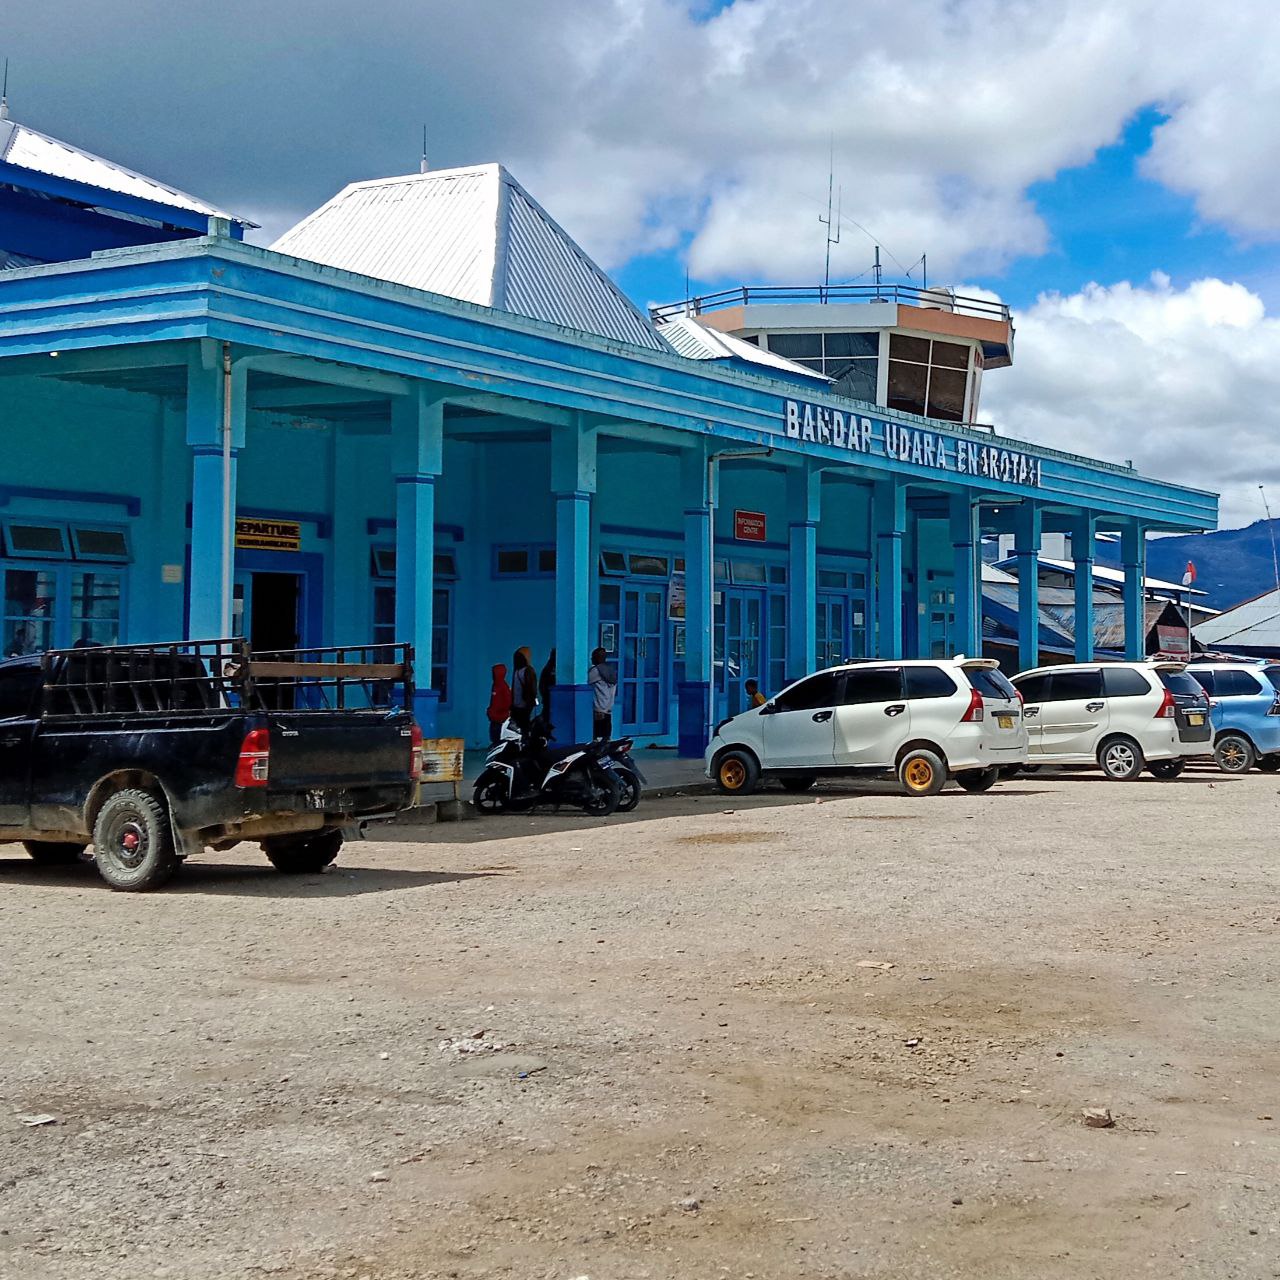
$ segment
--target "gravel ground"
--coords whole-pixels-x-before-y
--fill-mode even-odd
[[[1041,774],[982,794],[911,800],[876,786],[726,801],[709,795],[647,800],[631,818],[509,817],[411,830],[350,846],[326,875],[281,878],[248,846],[187,866],[166,892],[135,897],[107,892],[89,866],[39,870],[15,847],[0,848],[0,924],[7,997],[0,1012],[0,1275],[26,1280],[137,1277],[421,1278],[958,1277],[1280,1277],[1280,1026],[1276,836],[1280,778],[1196,773],[1167,784]],[[1109,1107],[1114,1127],[1086,1127],[1084,1107]]]

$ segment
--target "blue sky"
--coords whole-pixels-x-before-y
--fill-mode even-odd
[[[1017,311],[1031,306],[1042,293],[1073,294],[1089,283],[1143,282],[1156,271],[1167,274],[1176,289],[1208,276],[1244,283],[1272,307],[1280,300],[1280,253],[1274,244],[1239,238],[1198,215],[1193,198],[1174,192],[1140,172],[1140,158],[1150,150],[1153,130],[1166,119],[1156,108],[1146,108],[1130,119],[1119,142],[1101,148],[1089,164],[1061,170],[1052,179],[1031,184],[1025,193],[1048,228],[1049,242],[1044,252],[1019,256],[1001,271],[971,273],[968,280],[997,292]],[[639,305],[684,297],[686,251],[690,238],[687,234],[673,250],[634,257],[613,275]],[[872,260],[874,242],[846,223],[837,257],[844,271],[833,270],[833,282],[850,276],[849,263]],[[753,281],[749,278],[723,275],[689,282],[694,295]],[[893,234],[885,234],[884,246],[909,268],[919,257],[915,248],[895,244]],[[814,266],[820,261],[823,232],[814,219]],[[887,253],[883,255],[886,279],[902,278]],[[856,218],[859,210],[845,198],[845,215]]]

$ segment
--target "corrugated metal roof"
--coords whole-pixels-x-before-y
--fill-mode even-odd
[[[648,320],[500,164],[429,172],[351,184],[272,244],[274,250],[341,269],[512,312],[619,341],[666,350]]]
[[[737,337],[708,327],[692,316],[677,316],[658,325],[658,333],[677,353],[688,358],[703,360],[738,359],[766,367],[770,370],[808,378],[827,385],[831,381],[824,375]]]
[[[1253,648],[1280,648],[1280,591],[1273,589],[1225,611],[1193,628],[1193,633],[1197,641],[1207,646],[1236,645]]]
[[[0,120],[0,161],[34,172],[107,191],[177,208],[211,217],[227,218],[247,226],[252,225],[186,193],[9,119]]]

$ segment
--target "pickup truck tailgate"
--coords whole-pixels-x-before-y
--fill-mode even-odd
[[[334,711],[330,712],[270,713],[266,717],[270,735],[270,758],[269,789],[274,792],[320,788],[327,792],[343,788],[361,788],[404,785],[410,776],[412,717],[405,712]]]

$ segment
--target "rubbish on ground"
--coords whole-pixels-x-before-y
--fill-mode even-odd
[[[507,1046],[501,1042],[485,1040],[485,1031],[482,1029],[465,1036],[440,1041],[438,1047],[440,1052],[452,1052],[459,1056],[497,1052],[504,1050]]]
[[[372,1183],[386,1183],[390,1181],[389,1175],[383,1171],[375,1171],[370,1175],[369,1180]]]
[[[866,969],[875,969],[885,971],[893,969],[896,965],[892,962],[880,962],[869,960],[861,960],[856,963],[856,967]]]
[[[1089,1107],[1082,1110],[1083,1123],[1088,1127],[1099,1128],[1107,1128],[1114,1127],[1115,1121],[1108,1107]]]
[[[42,1114],[21,1115],[18,1118],[23,1125],[30,1127],[38,1127],[57,1123],[57,1117],[51,1114],[41,1113]]]
[[[684,1211],[689,1212],[696,1212],[701,1208],[700,1201],[693,1197],[687,1197],[678,1201],[678,1207]]]
[[[905,1043],[906,1047],[917,1047],[921,1042],[920,1038],[916,1037],[906,1039]]]

